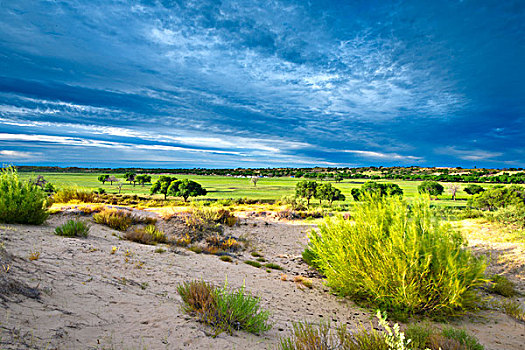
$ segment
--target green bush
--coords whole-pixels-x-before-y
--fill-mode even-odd
[[[492,293],[496,293],[505,297],[511,297],[516,295],[517,293],[515,289],[514,284],[510,281],[503,275],[493,275],[491,279],[492,284],[489,289]]]
[[[410,338],[409,349],[414,350],[445,350],[449,349],[464,350],[484,350],[483,346],[479,344],[478,340],[474,337],[468,334],[463,330],[451,328],[444,328],[441,332],[438,329],[432,328],[428,325],[420,325],[412,324],[407,327],[405,331],[405,335],[408,340]]]
[[[489,220],[505,224],[513,224],[525,229],[525,205],[509,205],[511,206],[502,207],[492,212],[486,213],[485,217]]]
[[[184,302],[183,311],[188,313],[197,315],[202,321],[211,325],[215,330],[217,335],[224,331],[232,334],[234,330],[243,330],[250,333],[259,334],[270,329],[272,325],[268,324],[269,312],[261,309],[260,303],[260,299],[245,293],[245,286],[233,291],[228,290],[226,285],[220,288],[203,281],[194,281],[190,282],[186,282],[178,286],[178,292]]]
[[[34,224],[38,225],[43,223],[47,218],[49,214],[47,208],[46,195],[44,191],[35,185],[27,181],[21,181],[16,170],[13,166],[0,169],[0,222],[7,223],[30,224]]]
[[[64,225],[58,226],[55,230],[55,234],[60,236],[73,237],[87,237],[90,227],[85,221],[68,220]]]
[[[474,306],[476,301],[475,288],[485,282],[483,278],[485,263],[483,259],[476,258],[466,249],[463,237],[448,224],[441,223],[431,210],[428,200],[418,198],[413,202],[411,207],[399,197],[377,197],[373,200],[357,204],[353,215],[356,222],[351,222],[340,217],[333,219],[327,218],[319,227],[319,233],[313,232],[309,235],[311,251],[318,256],[314,261],[319,266],[319,270],[326,276],[328,285],[341,294],[351,296],[400,315],[423,313],[446,314],[459,312]]]
[[[492,210],[509,206],[518,206],[522,207],[525,206],[525,186],[513,185],[507,187],[498,185],[477,194],[469,198],[468,204],[477,209]]]

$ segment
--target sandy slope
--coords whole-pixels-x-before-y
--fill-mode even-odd
[[[347,300],[340,299],[327,292],[320,281],[316,280],[313,290],[302,288],[291,281],[296,274],[308,274],[307,268],[298,257],[306,241],[305,234],[311,227],[295,225],[251,219],[238,226],[228,230],[236,236],[245,236],[268,260],[284,267],[288,280],[283,282],[278,271],[269,272],[241,263],[250,257],[247,252],[234,263],[221,262],[216,256],[197,254],[180,248],[162,253],[155,253],[156,247],[143,245],[118,239],[115,231],[99,225],[93,225],[88,239],[64,238],[53,235],[54,228],[66,220],[68,216],[54,215],[42,226],[0,225],[0,235],[7,251],[13,255],[8,274],[42,291],[40,299],[12,296],[1,303],[3,313],[0,319],[2,330],[1,348],[94,349],[114,348],[119,349],[263,349],[274,348],[280,337],[288,334],[292,322],[303,320],[315,321],[324,320],[347,323],[351,329],[362,323],[369,324],[372,315]],[[240,287],[244,282],[247,290],[261,297],[263,306],[271,311],[272,330],[260,336],[238,332],[232,336],[224,334],[212,339],[210,329],[180,311],[181,300],[175,288],[181,282],[200,278],[220,285],[227,279],[229,286]],[[479,338],[490,349],[525,349],[525,326],[500,313],[484,312],[471,321],[464,320],[462,324]],[[26,257],[35,250],[40,252],[40,259],[30,262]],[[167,232],[179,230],[176,224],[164,224]],[[119,249],[115,254],[110,254],[113,245]]]

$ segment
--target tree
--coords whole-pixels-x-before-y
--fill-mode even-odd
[[[258,180],[259,182],[259,177],[257,176],[252,176],[250,180],[251,182],[252,184],[253,182],[254,187],[256,187]]]
[[[166,176],[165,175],[161,175],[158,180],[154,183],[150,189],[150,193],[153,194],[159,193],[164,194],[164,199],[166,199],[168,194],[168,189],[172,182],[176,181],[178,180],[174,177]]]
[[[39,187],[42,189],[44,189],[46,184],[49,182],[42,176],[44,175],[38,175],[35,180],[30,180],[30,182],[34,184],[34,185]]]
[[[347,198],[342,194],[340,190],[334,187],[329,183],[323,183],[325,184],[321,184],[316,187],[315,198],[319,200],[321,205],[322,201],[323,200],[327,200],[331,206],[334,200],[339,200],[343,201]]]
[[[340,174],[338,174],[334,176],[335,183],[336,182],[341,182],[343,180],[343,176]]]
[[[126,172],[124,176],[125,176],[126,180],[126,181],[130,182],[130,185],[132,182],[135,187],[135,182],[136,173],[134,172]]]
[[[110,176],[107,178],[106,177],[106,181],[109,181],[111,186],[113,182],[118,182],[119,180],[114,176],[112,175]]]
[[[203,196],[207,194],[207,191],[198,183],[194,181],[187,179],[182,180],[172,181],[168,188],[167,193],[169,195],[180,197],[183,197],[185,202],[186,202],[189,197]]]
[[[449,187],[449,191],[451,194],[454,201],[456,200],[456,196],[457,192],[461,189],[461,186],[457,184],[450,184]]]
[[[431,196],[435,196],[436,198],[443,193],[444,189],[442,185],[435,181],[427,180],[428,181],[423,181],[418,187],[418,192],[421,194],[425,193]]]
[[[98,176],[98,181],[102,182],[102,184],[105,184],[106,181],[109,181],[107,180],[109,177],[109,175],[105,174],[103,175]]]
[[[470,195],[474,195],[482,192],[486,190],[481,186],[476,184],[470,184],[464,188],[464,192],[465,192]]]
[[[403,190],[397,184],[391,183],[379,183],[372,181],[368,181],[362,185],[360,189],[352,189],[351,193],[354,199],[358,201],[367,199],[366,194],[373,196],[377,196],[381,197],[386,196],[396,196],[394,195],[403,196]]]
[[[144,187],[145,184],[151,182],[151,176],[149,175],[137,175],[135,178],[136,181]]]
[[[309,206],[310,199],[315,195],[317,186],[317,183],[314,181],[303,180],[303,181],[298,182],[296,186],[296,194],[298,197],[302,197],[307,199],[307,205]]]

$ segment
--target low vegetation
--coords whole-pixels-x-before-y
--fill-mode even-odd
[[[150,225],[154,225],[156,223],[156,219],[149,217],[140,217],[133,215],[130,211],[111,208],[105,208],[105,209],[93,215],[94,221],[99,224],[103,224],[120,231],[125,231],[132,225],[141,223]]]
[[[178,286],[178,292],[183,301],[183,311],[192,315],[196,316],[202,321],[213,327],[216,335],[225,332],[231,334],[236,330],[243,330],[250,333],[259,334],[270,329],[271,325],[268,321],[269,313],[261,308],[259,299],[246,293],[244,286],[236,290],[230,291],[226,285],[223,287],[217,287],[212,284],[202,281],[186,282]]]
[[[73,202],[90,203],[95,202],[96,194],[89,190],[80,188],[72,187],[67,188],[63,188],[57,191],[53,196],[53,201],[57,203],[68,203]]]
[[[15,168],[10,167],[0,169],[0,222],[5,223],[11,223],[40,225],[46,220],[49,214],[47,210],[47,195],[40,187],[29,181],[24,181],[20,179]]]
[[[167,238],[165,233],[157,229],[155,225],[149,225],[144,228],[137,228],[133,230],[129,231],[124,234],[124,238],[131,241],[143,244],[154,245],[158,243],[167,243]]]
[[[447,327],[440,331],[436,329],[432,328],[428,325],[414,325],[409,325],[405,331],[405,335],[408,340],[410,338],[409,349],[418,350],[444,350],[448,349],[467,350],[483,350],[484,348],[478,341],[476,338],[470,335],[464,330]]]
[[[80,220],[74,220],[72,219],[59,226],[55,230],[55,234],[60,236],[71,237],[87,237],[90,229],[90,225],[85,222]]]
[[[397,316],[423,313],[428,314],[454,314],[476,307],[476,287],[484,285],[485,263],[483,259],[474,257],[469,250],[465,248],[465,242],[461,234],[435,216],[427,200],[419,199],[410,206],[399,197],[376,198],[357,205],[353,214],[356,221],[350,222],[340,217],[335,219],[328,218],[319,227],[319,233],[313,231],[310,235],[310,248],[313,253],[313,262],[326,277],[328,285],[339,293],[393,312]]]

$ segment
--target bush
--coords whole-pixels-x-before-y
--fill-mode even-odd
[[[95,201],[95,193],[89,190],[78,188],[62,188],[52,196],[54,202],[59,203],[67,203],[71,201],[76,201],[86,203],[91,203]]]
[[[124,236],[125,239],[139,243],[151,245],[154,245],[158,243],[166,243],[167,239],[165,233],[159,230],[153,225],[149,225],[144,228],[136,229],[132,231],[126,233]]]
[[[47,218],[49,214],[47,210],[46,194],[37,186],[29,182],[20,180],[16,169],[11,167],[0,169],[0,222],[7,223],[30,224],[38,225],[43,223]]]
[[[488,220],[498,222],[504,224],[513,224],[525,229],[525,205],[511,205],[505,207],[499,208],[492,212],[486,214],[485,216]]]
[[[359,300],[363,300],[387,310],[391,310],[401,315],[421,313],[450,314],[471,308],[476,303],[475,287],[483,285],[484,261],[475,257],[466,249],[463,237],[448,224],[442,224],[430,208],[428,201],[420,199],[414,201],[411,208],[400,197],[383,197],[357,204],[354,212],[355,222],[350,222],[340,217],[333,219],[326,219],[319,227],[319,234],[314,231],[309,236],[311,250],[319,257],[313,261],[319,265],[319,270],[327,276],[328,285],[341,294],[351,296]]]
[[[259,268],[262,266],[260,262],[249,260],[245,260],[247,261],[243,261],[247,264],[254,267]]]
[[[72,220],[68,220],[64,225],[58,226],[55,230],[55,234],[60,236],[71,237],[87,237],[90,229],[90,225],[83,221]]]
[[[368,181],[361,186],[361,189],[352,189],[351,192],[352,197],[357,201],[367,200],[368,199],[377,196],[403,196],[403,190],[397,184],[391,183],[379,183],[371,181]]]
[[[234,330],[243,330],[250,333],[259,334],[270,329],[272,325],[268,324],[269,312],[262,310],[260,306],[260,299],[245,293],[245,288],[244,286],[234,291],[229,291],[226,286],[219,288],[209,283],[202,281],[193,281],[191,282],[186,282],[178,286],[178,293],[182,298],[184,305],[182,310],[188,313],[196,315],[204,322],[210,325],[214,328],[217,335],[224,331],[232,334]]]
[[[465,192],[470,195],[474,195],[482,192],[486,190],[481,186],[476,184],[470,184],[464,188],[464,192]]]
[[[444,190],[444,187],[439,183],[435,181],[427,180],[428,181],[423,181],[418,187],[418,192],[421,194],[427,194],[431,196],[436,196],[436,197],[442,194]]]
[[[525,206],[525,187],[518,185],[512,185],[507,187],[503,186],[495,186],[473,196],[468,200],[468,204],[475,208],[487,210],[492,210],[509,206]]]
[[[99,224],[103,224],[120,231],[125,231],[132,225],[133,221],[130,213],[126,211],[122,210],[112,209],[105,209],[100,212],[93,215],[94,221]]]

